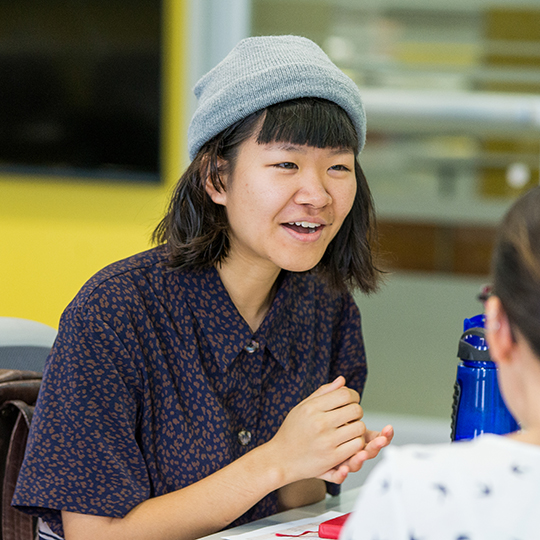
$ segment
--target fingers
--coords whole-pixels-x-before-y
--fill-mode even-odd
[[[393,428],[390,426],[386,426],[379,435],[368,441],[363,451],[367,454],[367,459],[371,459],[377,456],[381,449],[389,445],[392,439],[393,435]]]
[[[360,448],[365,444],[363,437],[366,431],[365,425],[361,420],[364,411],[357,401],[358,397],[356,393],[351,394],[348,388],[342,387],[337,390],[314,399],[305,405],[309,408],[309,416],[313,415],[316,420],[315,430],[319,434],[325,433],[332,445],[336,447],[355,438],[362,438]]]
[[[311,405],[318,410],[325,412],[335,410],[353,403],[359,406],[360,396],[356,391],[346,387],[344,378],[340,376],[331,383],[322,386],[302,402],[302,403]],[[360,414],[363,415],[363,412],[360,408]]]
[[[356,391],[346,387],[345,384],[346,382],[344,376],[338,376],[335,380],[330,383],[321,386],[303,401],[310,401],[316,399],[324,399],[330,402],[334,401],[339,398],[342,400],[341,405],[351,402],[360,402],[360,396]],[[331,394],[333,398],[329,398]]]
[[[346,465],[342,464],[328,471],[322,475],[317,478],[336,484],[342,484],[347,477],[347,476],[350,471]]]
[[[349,458],[329,470],[319,477],[324,480],[338,484],[341,484],[346,478],[349,473],[358,472],[366,461],[374,458],[379,454],[381,449],[389,445],[394,435],[393,427],[390,425],[385,426],[380,432],[376,432],[369,430],[365,430],[365,425],[361,422],[356,422],[363,425],[363,437],[365,437],[366,444],[358,445],[361,439],[353,438],[341,445],[340,450],[343,450],[343,455],[351,455]],[[340,428],[351,430],[351,426],[347,425]],[[350,453],[355,446],[357,449],[352,455]],[[349,434],[353,435],[355,431],[350,431]]]
[[[392,426],[386,426],[377,437],[375,436],[369,440],[363,449],[358,452],[347,461],[347,465],[349,468],[350,472],[357,472],[362,466],[365,461],[377,457],[381,450],[383,448],[389,445],[392,439],[394,434]],[[375,432],[368,432],[372,434]]]
[[[385,437],[388,441],[388,445],[391,442],[394,436],[394,430],[392,426],[390,425],[386,425],[381,432],[381,435]]]
[[[363,436],[366,432],[365,424],[361,420],[363,415],[363,411],[360,405],[356,403],[350,403],[321,413],[320,424],[321,429],[337,429],[351,425],[356,425],[354,426],[358,431],[355,436]]]
[[[307,399],[309,399],[323,395],[338,389],[345,386],[345,378],[342,376],[338,376],[335,380],[327,384],[323,385],[310,395]]]
[[[367,443],[363,450],[366,459],[371,459],[375,457],[379,454],[380,450],[389,444],[389,441],[383,436],[379,436]]]
[[[374,439],[381,436],[385,437],[388,445],[394,437],[394,431],[392,425],[387,425],[379,432],[371,430],[366,430],[366,442],[370,443],[369,442]]]
[[[335,448],[354,439],[360,439],[358,448],[353,449],[353,454],[365,445],[363,437],[367,429],[361,419],[363,415],[363,410],[359,403],[359,393],[344,386],[345,380],[341,376],[331,383],[322,387],[308,398],[305,405],[310,409],[312,413],[317,415],[317,429],[318,433],[326,432]]]
[[[354,405],[355,415],[359,414],[361,419],[363,415],[363,411],[359,403],[360,398],[359,394],[355,391],[346,387],[342,387],[332,392],[318,398],[317,397],[317,402],[322,410],[329,411],[336,410],[349,405]]]
[[[362,421],[363,411],[359,403],[359,394],[345,386],[345,379],[341,376],[330,383],[322,386],[290,411],[277,433],[270,442],[273,448],[272,453],[284,473],[290,481],[326,474],[325,479],[341,483],[346,477],[350,469],[345,463],[350,457],[356,455],[365,445],[364,435],[367,429]]]

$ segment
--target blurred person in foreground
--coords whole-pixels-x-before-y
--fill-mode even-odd
[[[486,334],[492,359],[497,363],[499,384],[507,406],[520,424],[521,430],[505,436],[485,434],[470,441],[439,445],[389,448],[382,462],[376,467],[363,488],[352,516],[348,519],[340,540],[530,540],[540,538],[540,187],[535,187],[517,200],[508,212],[499,229],[492,263],[493,285],[492,293],[485,302]]]

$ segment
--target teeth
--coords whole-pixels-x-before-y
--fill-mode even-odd
[[[320,224],[313,223],[305,221],[301,221],[303,222],[289,222],[289,225],[303,226],[301,227],[305,228],[315,228],[320,227]]]

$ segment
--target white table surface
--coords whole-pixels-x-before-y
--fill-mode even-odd
[[[327,496],[324,500],[314,504],[282,512],[253,522],[229,529],[204,537],[204,540],[218,540],[226,535],[239,534],[269,526],[310,517],[315,517],[330,510],[346,513],[352,511],[360,490],[359,488],[343,491],[340,495],[333,497]]]

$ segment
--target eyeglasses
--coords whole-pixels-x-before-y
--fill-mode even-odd
[[[476,298],[481,302],[485,304],[488,299],[493,293],[493,286],[491,285],[484,285],[479,293]]]

